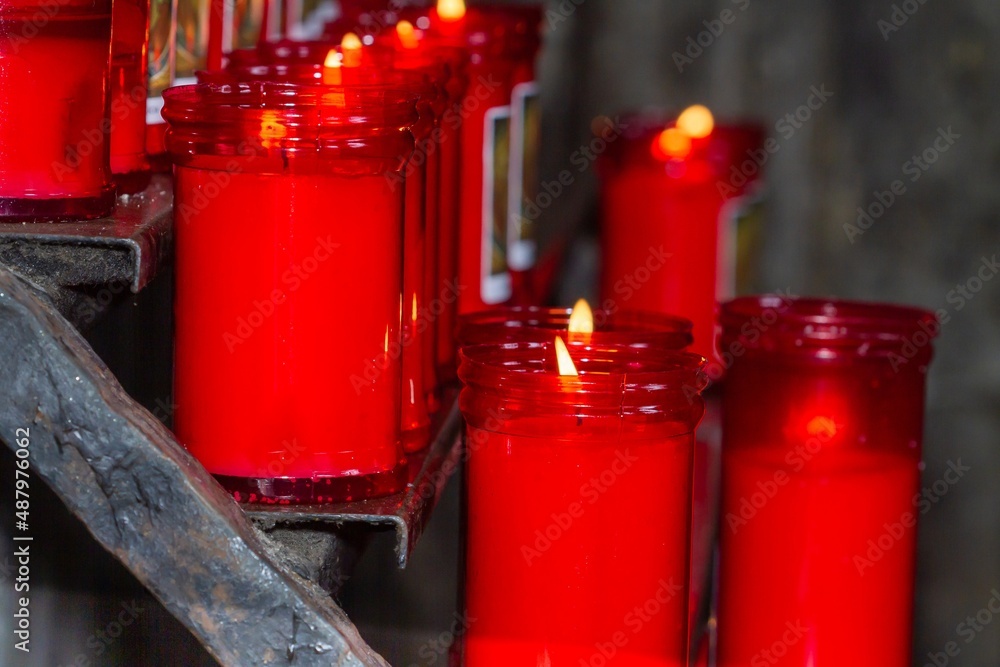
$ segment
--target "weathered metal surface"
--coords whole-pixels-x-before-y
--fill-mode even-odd
[[[76,325],[89,325],[94,317],[87,317],[94,307],[80,308],[80,300],[109,300],[127,292],[137,293],[152,279],[169,256],[172,243],[171,209],[172,205],[172,185],[168,175],[154,175],[146,189],[137,194],[121,196],[111,217],[92,221],[74,222],[0,222],[0,261],[44,289],[62,313]]]
[[[453,408],[441,411],[432,427],[435,439],[427,450],[410,457],[410,481],[405,490],[397,494],[375,499],[316,506],[270,505],[243,505],[245,512],[262,527],[284,526],[290,529],[327,524],[351,527],[361,525],[392,528],[396,531],[397,539],[396,551],[400,568],[405,566],[448,480],[459,469],[461,453],[461,417],[453,396],[445,403]]]
[[[159,421],[135,402],[124,391],[75,330],[49,304],[35,288],[6,269],[0,267],[0,439],[13,449],[16,428],[30,428],[30,459],[33,472],[46,482],[106,549],[113,553],[224,665],[370,666],[387,664],[365,644],[347,617],[319,587],[279,565],[290,556],[278,553],[263,540],[238,507],[202,467],[188,455]]]

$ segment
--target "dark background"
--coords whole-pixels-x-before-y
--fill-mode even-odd
[[[721,119],[755,119],[769,128],[781,147],[766,164],[767,203],[763,252],[756,267],[761,289],[910,303],[948,311],[930,374],[925,444],[926,482],[937,480],[953,461],[972,468],[921,520],[914,667],[922,667],[951,640],[962,650],[949,664],[976,667],[1000,666],[1000,619],[996,619],[967,643],[956,626],[982,609],[1000,584],[1000,319],[997,281],[991,273],[978,292],[960,300],[953,291],[976,276],[984,261],[1000,255],[1000,112],[1000,4],[992,0],[881,0],[719,0],[570,0],[548,3],[550,30],[541,63],[544,112],[543,180],[570,166],[570,156],[589,141],[593,118],[636,109],[679,109],[695,101],[709,105]],[[6,638],[0,648],[0,665],[211,665],[191,638],[51,499],[38,509],[51,528],[36,540],[46,561],[32,560],[42,590],[32,605],[39,648],[29,663],[16,662]],[[394,570],[390,539],[378,539],[342,599],[366,638],[396,666],[444,664],[435,642],[454,622],[458,557],[457,485],[453,482],[407,572]],[[170,408],[164,381],[164,331],[168,331],[169,274],[137,299],[117,304],[105,324],[88,335],[127,387],[152,410]],[[574,224],[578,230],[557,298],[562,304],[591,293],[596,269],[596,178],[589,171],[556,200],[544,219],[550,230]],[[907,188],[868,229],[851,240],[844,229],[898,178]],[[101,655],[87,642],[133,600],[145,610]],[[905,165],[950,129],[958,138],[915,182]],[[791,136],[777,124],[806,101],[813,87],[833,93]],[[727,9],[736,17],[681,65],[676,58]],[[0,613],[7,618],[10,595],[0,596]],[[11,459],[3,449],[0,468],[9,469]]]

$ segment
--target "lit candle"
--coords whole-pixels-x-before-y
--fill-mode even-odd
[[[674,122],[665,125],[660,119],[634,118],[627,120],[627,129],[608,128],[623,133],[601,158],[601,218],[602,240],[601,303],[605,308],[625,307],[673,313],[693,320],[694,350],[710,358],[714,356],[715,314],[718,300],[734,295],[738,258],[741,269],[747,259],[737,255],[736,223],[752,225],[754,220],[741,218],[757,174],[726,190],[732,167],[765,142],[761,129],[751,126],[717,126],[709,109],[697,104],[683,111]],[[741,231],[741,254],[752,246],[754,230],[750,226]]]
[[[409,128],[416,120],[412,97],[385,87],[334,88],[257,82],[181,87],[166,91],[169,151],[176,166],[175,242],[176,246],[175,429],[178,439],[242,502],[328,502],[396,492],[406,483],[400,440],[401,379],[400,344],[404,304],[402,267],[403,193],[386,174],[401,171],[414,143]]]
[[[732,667],[763,663],[781,646],[781,664],[796,667],[845,664],[854,667],[910,667],[917,513],[925,376],[938,323],[932,314],[910,308],[857,302],[746,297],[722,305],[720,351],[732,363],[723,386],[723,447],[718,626],[719,666]]]
[[[685,319],[655,312],[592,310],[586,301],[582,300],[573,308],[507,307],[469,313],[461,317],[458,332],[459,346],[466,346],[512,342],[544,342],[551,339],[552,331],[569,331],[571,341],[582,340],[605,344],[657,348],[668,350],[682,350],[691,344],[691,322]]]
[[[616,664],[679,667],[686,664],[688,541],[693,431],[704,410],[700,397],[702,357],[683,353],[595,343],[583,345],[556,336],[543,343],[525,342],[463,347],[459,373],[464,385],[459,402],[467,423],[468,475],[465,604],[470,623],[463,639],[463,664],[467,667]]]
[[[30,219],[39,218],[94,218],[109,214],[115,200],[110,175],[108,134],[111,122],[108,116],[111,36],[111,0],[66,0],[57,6],[44,2],[5,3],[0,9],[0,71],[4,91],[0,100],[0,218]],[[53,11],[72,16],[72,20],[51,16]]]

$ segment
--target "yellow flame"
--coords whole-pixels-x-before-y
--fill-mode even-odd
[[[341,66],[342,68],[342,57],[336,48],[331,48],[328,52],[324,61],[323,78],[323,83],[327,85],[340,85],[342,81]]]
[[[672,158],[681,158],[685,157],[690,153],[692,144],[690,136],[676,128],[669,128],[662,131],[658,136],[655,143],[655,147],[661,155]]]
[[[834,436],[837,431],[837,426],[835,422],[832,418],[824,416],[815,416],[807,423],[806,428],[808,435],[813,436],[823,436],[829,438]]]
[[[571,312],[568,324],[568,331],[571,333],[593,333],[594,329],[594,319],[592,310],[588,302],[584,299],[579,299],[575,304]]]
[[[418,320],[418,301],[417,296],[418,295],[414,294],[412,300],[411,315],[413,323]]]
[[[359,37],[353,32],[349,32],[344,35],[341,44],[341,50],[343,58],[343,65],[346,67],[358,67],[361,63],[361,55],[362,43]]]
[[[562,376],[578,376],[578,372],[569,353],[565,343],[560,336],[555,336],[555,347],[559,373]]]
[[[419,45],[415,29],[412,23],[403,19],[397,23],[396,27],[397,35],[402,46],[407,49],[413,49],[418,47]]]
[[[437,13],[440,19],[447,22],[453,22],[461,20],[465,16],[466,10],[466,6],[464,0],[438,0],[436,5]]]
[[[714,128],[714,118],[710,110],[703,105],[692,105],[685,109],[678,117],[676,123],[677,128],[692,138],[703,138],[709,136],[712,132]]]

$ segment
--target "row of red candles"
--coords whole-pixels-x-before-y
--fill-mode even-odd
[[[596,331],[566,336],[577,376],[556,372],[551,330],[567,327],[566,312],[496,311],[468,317],[458,333],[469,458],[467,608],[471,622],[463,649],[466,665],[575,664],[679,665],[686,662],[692,434],[701,416],[705,369],[697,356],[678,352],[691,343],[690,326],[678,318],[628,312],[621,308],[677,311],[693,319],[695,348],[726,370],[719,664],[856,664],[908,665],[914,543],[912,498],[917,489],[923,384],[935,324],[925,312],[879,306],[770,298],[732,302],[724,308],[718,354],[713,348],[714,304],[721,287],[719,210],[754,183],[753,173],[727,183],[719,176],[763,142],[751,126],[678,132],[659,123],[633,124],[605,159],[603,296]],[[505,272],[489,270],[481,189],[454,187],[460,176],[482,184],[491,107],[508,105],[515,84],[528,83],[535,49],[523,13],[507,23],[486,12],[458,24],[418,11],[380,47],[281,44],[233,55],[227,71],[203,75],[210,84],[170,91],[165,109],[177,182],[177,437],[241,500],[316,502],[392,492],[405,484],[399,434],[412,450],[426,444],[428,419],[454,369],[454,307],[434,313],[435,298],[447,306],[472,284],[472,311],[510,289]],[[32,158],[45,168],[60,149],[82,189],[57,193],[72,206],[37,207],[36,183],[14,183],[3,195],[4,215],[81,215],[107,203],[108,178],[86,160],[84,144],[63,136]],[[5,173],[33,173],[10,155],[30,159],[7,134],[0,143]],[[469,109],[470,81],[482,83],[483,103],[453,128],[445,121],[449,109]],[[668,263],[664,247],[701,250]],[[69,18],[102,25],[83,8]],[[662,225],[677,218],[710,223]]]

